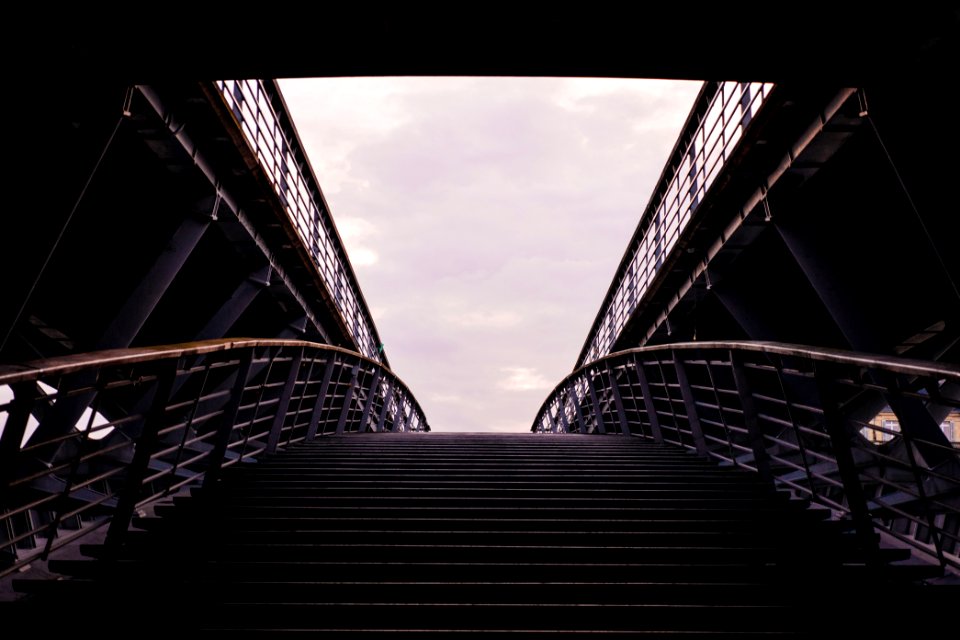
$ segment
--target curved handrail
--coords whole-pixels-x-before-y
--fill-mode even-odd
[[[768,341],[707,341],[705,342],[689,342],[633,348],[612,353],[580,366],[562,379],[551,391],[538,412],[534,425],[539,422],[551,398],[572,379],[598,364],[619,359],[627,355],[678,350],[686,351],[711,349],[720,350],[739,350],[785,356],[791,356],[836,363],[884,369],[890,372],[917,375],[939,375],[960,379],[960,366],[952,364],[858,352],[846,350]],[[530,431],[536,431],[535,427]]]
[[[39,379],[42,375],[60,375],[91,367],[120,364],[130,364],[168,358],[215,353],[234,349],[280,347],[292,347],[315,348],[354,356],[395,376],[387,366],[358,352],[335,346],[299,340],[280,339],[226,338],[165,345],[103,350],[30,361],[16,365],[0,365],[0,385]]]
[[[853,520],[863,545],[876,545],[873,532],[878,529],[937,558],[942,567],[960,568],[960,432],[947,436],[960,417],[960,370],[958,365],[777,342],[713,341],[648,346],[614,353],[582,366],[564,378],[544,399],[531,430],[535,432],[617,434],[641,437],[689,449],[699,455],[761,474],[769,481],[831,509],[833,514]]]
[[[237,338],[84,353],[0,367],[0,532],[0,576],[103,525],[109,525],[108,544],[120,543],[138,506],[201,481],[206,487],[217,482],[223,469],[292,444],[311,441],[320,436],[369,431],[380,432],[430,431],[425,414],[406,384],[384,365],[359,353],[339,347],[297,340]]]

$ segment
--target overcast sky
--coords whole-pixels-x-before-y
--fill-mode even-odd
[[[344,78],[281,81],[282,90],[343,239],[394,371],[411,387],[435,431],[527,431],[547,393],[572,369],[615,270],[701,83],[641,80],[432,78]]]

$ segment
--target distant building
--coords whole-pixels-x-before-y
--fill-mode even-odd
[[[898,417],[887,407],[875,416],[870,422],[871,427],[865,427],[860,431],[867,439],[878,444],[892,440],[900,430]],[[956,447],[960,448],[960,410],[952,410],[942,422],[940,426],[949,441]]]

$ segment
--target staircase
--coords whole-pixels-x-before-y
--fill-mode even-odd
[[[754,474],[718,466],[681,450],[623,437],[464,434],[376,434],[324,438],[231,470],[214,491],[199,490],[157,508],[155,517],[137,519],[125,546],[116,553],[94,545],[83,550],[94,559],[53,562],[50,567],[74,578],[61,581],[21,581],[18,586],[32,595],[17,604],[16,613],[33,618],[46,616],[49,624],[77,630],[108,608],[115,623],[89,622],[106,635],[129,634],[131,628],[171,632],[204,629],[242,636],[264,631],[297,630],[366,637],[388,633],[434,637],[479,631],[496,637],[572,637],[590,633],[734,637],[833,632],[844,624],[828,621],[901,581],[920,577],[924,567],[886,565],[907,555],[894,549],[872,554],[860,548],[850,528],[765,485]]]

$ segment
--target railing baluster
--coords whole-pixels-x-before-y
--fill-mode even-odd
[[[856,528],[857,535],[864,549],[873,550],[877,548],[873,523],[864,491],[851,450],[850,437],[840,410],[840,405],[832,385],[837,376],[835,367],[827,363],[820,363],[814,372],[824,416],[824,425],[828,433],[850,513]]]
[[[694,397],[687,375],[686,366],[678,352],[674,351],[672,355],[674,366],[687,416],[687,422],[690,428],[696,451],[700,455],[707,455],[708,451],[699,418]]]
[[[763,434],[760,428],[756,405],[747,375],[739,356],[732,350],[728,350],[729,359],[735,385],[743,414],[744,426],[748,433],[755,466],[759,474],[769,481],[772,481],[769,458],[765,445]]]
[[[318,430],[320,417],[323,409],[331,380],[337,361],[337,357],[336,353],[329,353],[322,382],[315,403],[306,435],[306,442],[314,440]]]
[[[289,446],[295,435],[298,419],[303,410],[303,406],[310,384],[313,379],[313,373],[316,363],[316,358],[310,356],[306,374],[303,379],[302,389],[297,401],[296,409],[292,413],[291,427],[285,442],[285,446]],[[303,356],[303,349],[300,354]]]
[[[354,392],[357,385],[359,362],[353,366],[351,373],[351,379],[343,399],[343,404],[337,426],[336,431],[337,436],[343,434],[345,429],[347,418],[350,410]]]
[[[376,402],[387,379],[376,430],[385,430],[392,404],[396,409],[395,430],[430,430],[422,410],[404,384],[379,363],[344,349],[300,341],[227,339],[70,356],[13,367],[0,365],[0,384],[14,392],[0,412],[0,575],[5,575],[103,525],[107,526],[106,547],[112,551],[123,543],[128,525],[139,504],[200,481],[209,490],[220,479],[228,451],[235,448],[231,461],[248,460],[268,447],[247,445],[264,439],[271,449],[280,445],[286,424],[280,418],[299,414],[309,388],[320,387],[307,435],[314,438],[325,404],[330,402],[329,386],[342,361],[349,362],[354,374],[342,405],[334,402],[332,421],[339,417],[341,426],[363,397],[363,422],[372,429]],[[38,431],[21,447],[33,417],[41,417],[54,400],[39,387],[40,379],[58,385],[57,398],[70,398],[82,394],[94,398],[84,425],[70,424],[46,437]],[[271,391],[279,381],[271,379],[281,351],[295,350],[279,394]],[[72,397],[62,390],[65,378],[86,380],[89,388],[74,389]],[[65,521],[82,525],[79,530],[63,536]],[[35,549],[26,545],[46,533],[46,543]],[[103,371],[109,371],[108,383],[92,384]],[[133,447],[132,461],[116,454]],[[267,421],[260,414],[268,407],[276,412]],[[295,409],[297,384],[305,385]],[[63,444],[81,443],[64,454]],[[194,395],[172,398],[186,388]],[[112,508],[112,517],[101,517],[104,508]],[[108,423],[92,431],[106,416]],[[357,377],[358,367],[366,368],[363,376]],[[217,379],[216,390],[207,389]]]
[[[600,405],[596,393],[594,382],[596,378],[595,377],[590,369],[586,369],[586,378],[594,414],[597,429],[600,434],[605,434],[605,427]]]
[[[229,399],[222,415],[218,426],[213,448],[208,456],[208,467],[203,479],[203,488],[210,488],[218,481],[220,474],[224,457],[229,444],[230,436],[234,428],[252,367],[253,351],[249,350],[242,355],[238,364],[236,376]]]
[[[919,467],[914,450],[915,445],[913,435],[909,426],[910,422],[905,420],[909,405],[902,396],[898,383],[899,381],[895,379],[888,385],[886,398],[890,407],[896,414],[901,425],[901,432],[909,463],[921,502],[921,508],[926,518],[934,544],[936,554],[941,567],[946,565],[943,548],[943,536],[936,524],[936,520],[919,471]],[[926,414],[926,418],[931,420],[925,409],[920,408]],[[915,410],[918,407],[909,407]],[[896,409],[900,409],[899,414]]]
[[[115,549],[122,543],[137,505],[152,455],[158,444],[158,433],[165,419],[166,410],[179,364],[177,360],[161,363],[155,385],[154,395],[140,434],[136,442],[133,460],[128,467],[124,486],[119,493],[116,507],[106,536],[105,545]]]
[[[621,435],[631,436],[631,431],[627,421],[623,405],[619,388],[619,383],[617,377],[615,368],[611,366],[608,361],[607,367],[607,371],[611,386],[611,394],[612,394],[619,421]]]
[[[656,361],[669,409],[672,420],[672,426],[676,434],[679,444],[684,447],[691,448],[688,444],[684,442],[683,431],[680,427],[679,420],[674,405],[674,401],[670,389],[670,384],[666,376],[661,358],[657,358]]]
[[[275,416],[270,428],[265,453],[274,453],[279,443],[282,428],[288,416],[287,412],[292,393],[300,374],[300,367],[303,355],[303,348],[297,350],[290,364],[290,371],[281,393],[278,403]]]
[[[204,369],[203,379],[194,400],[190,410],[189,416],[185,423],[183,428],[179,445],[171,469],[170,478],[174,480],[181,463],[184,449],[193,425],[197,410],[205,391],[212,363],[207,359]],[[178,376],[174,383],[172,394],[176,395],[179,390],[185,382],[186,376]],[[169,483],[167,487],[164,491],[164,495],[168,495],[170,491]]]
[[[368,396],[363,409],[359,431],[362,433],[368,431],[368,421],[375,398],[380,379],[381,371],[378,367],[373,373],[373,379],[369,387]]]
[[[377,423],[376,432],[383,432],[394,387],[394,378],[390,376],[383,398],[383,402]]]
[[[573,402],[575,410],[577,423],[577,433],[586,434],[587,432],[587,426],[583,416],[581,404],[582,400],[578,396],[576,389],[576,381],[572,381],[570,388],[573,395]]]
[[[569,385],[565,388],[566,394],[560,396],[558,411],[564,433],[569,433],[571,432],[566,414],[565,399],[569,400],[570,389]]]
[[[97,371],[94,383],[97,387],[98,392],[89,408],[89,416],[84,430],[79,436],[77,447],[72,459],[68,476],[53,509],[54,514],[46,528],[46,541],[43,551],[39,557],[46,561],[57,536],[64,512],[69,508],[69,498],[74,485],[77,479],[77,475],[94,422],[99,410],[99,404],[101,400],[100,389],[99,371]]]
[[[638,358],[637,354],[633,354],[633,359],[637,373],[645,408],[650,426],[653,439],[659,444],[663,444],[663,438],[660,426],[659,419],[651,394],[649,385],[643,365],[642,359]]]
[[[556,416],[553,412],[552,407],[546,411],[551,423],[551,433],[564,433],[559,430],[558,423]]]
[[[545,399],[530,430],[559,430],[567,401],[586,414],[579,402],[588,403],[597,421],[597,434],[612,428],[614,422],[627,426],[628,413],[617,373],[621,368],[637,371],[636,381],[628,374],[635,410],[644,426],[641,435],[661,444],[678,440],[682,447],[726,458],[724,446],[736,464],[755,469],[762,479],[809,496],[810,500],[830,508],[834,517],[852,518],[862,550],[876,550],[875,530],[880,530],[935,558],[944,567],[960,568],[960,509],[950,499],[960,488],[960,455],[941,430],[928,406],[960,414],[960,397],[940,391],[960,388],[960,369],[958,365],[778,343],[724,342],[718,341],[639,347],[597,359],[574,370]],[[868,442],[860,432],[881,396],[900,421],[904,446]],[[588,432],[589,415],[578,414],[570,420],[570,431]],[[650,388],[662,386],[667,406],[659,407]],[[876,519],[871,512],[870,491],[876,488]],[[706,376],[696,369],[704,359]],[[715,421],[711,410],[715,405],[720,415]],[[750,456],[752,450],[753,465],[739,459]],[[659,369],[660,380],[647,377]],[[581,399],[576,386],[586,384]],[[689,420],[682,419],[681,401]],[[735,394],[740,406],[730,405]],[[722,367],[730,366],[730,380]]]

